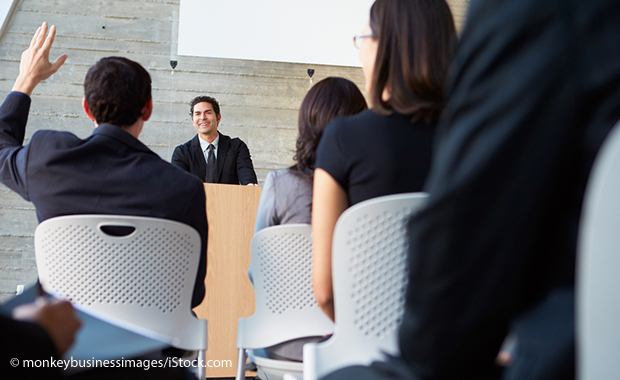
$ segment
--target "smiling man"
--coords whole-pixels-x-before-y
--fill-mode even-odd
[[[177,146],[174,151],[171,160],[172,164],[199,177],[203,182],[214,183],[253,185],[258,183],[247,145],[238,138],[231,138],[218,132],[218,127],[221,117],[219,104],[216,99],[208,96],[200,96],[193,99],[190,103],[190,115],[197,134],[194,138],[184,144]]]

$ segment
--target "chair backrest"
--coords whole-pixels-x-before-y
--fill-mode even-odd
[[[398,355],[397,331],[404,311],[404,298],[408,277],[407,259],[408,245],[406,226],[410,216],[424,205],[427,197],[426,193],[407,193],[380,197],[362,202],[346,210],[340,217],[335,227],[332,251],[332,269],[335,315],[336,322],[333,336],[325,342],[304,345],[304,379],[317,379],[340,368],[352,365],[365,365],[385,357],[383,353]]]
[[[334,324],[321,310],[315,300],[312,284],[312,251],[311,228],[309,224],[290,224],[265,228],[256,233],[252,241],[251,270],[256,300],[256,312],[251,317],[238,320],[237,347],[252,349],[267,347],[293,339],[311,336],[320,336],[332,333]]]
[[[601,148],[592,169],[585,195],[579,230],[577,273],[577,321],[577,368],[580,380],[600,380],[617,378],[620,371],[620,277],[620,123],[609,134]]]
[[[139,334],[188,350],[205,350],[207,346],[207,321],[195,318],[191,313],[191,300],[197,273],[201,247],[200,235],[191,227],[178,222],[155,218],[106,215],[72,215],[49,219],[39,224],[35,232],[35,250],[39,279],[45,291],[69,300],[81,311]]]

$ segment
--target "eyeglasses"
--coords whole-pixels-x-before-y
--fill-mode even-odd
[[[374,35],[372,34],[368,34],[370,35],[362,35],[354,36],[353,39],[354,46],[358,49],[360,49],[361,45],[362,42],[364,38],[374,38]]]

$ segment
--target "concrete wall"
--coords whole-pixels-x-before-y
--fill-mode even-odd
[[[363,76],[360,68],[201,58],[178,56],[178,65],[173,72],[169,64],[173,17],[179,6],[179,0],[114,0],[110,1],[44,0],[21,0],[9,20],[4,35],[0,35],[0,98],[4,99],[18,74],[19,58],[29,43],[33,32],[44,21],[57,26],[57,34],[51,59],[67,52],[69,58],[60,71],[35,89],[26,135],[26,143],[36,130],[49,129],[70,131],[83,138],[90,135],[94,124],[82,113],[83,79],[88,68],[101,57],[119,55],[138,61],[150,72],[153,82],[154,114],[141,133],[141,140],[164,159],[169,160],[175,146],[189,140],[195,133],[189,118],[187,103],[193,97],[204,94],[216,97],[221,104],[222,120],[219,129],[225,134],[239,137],[248,144],[261,184],[268,172],[291,164],[295,140],[298,107],[310,85],[307,68],[315,69],[314,82],[331,75],[346,77],[363,89]],[[30,285],[37,279],[32,235],[37,224],[33,205],[0,184],[0,301],[14,295],[18,284]],[[461,26],[466,0],[451,0],[457,24]],[[217,38],[217,31],[211,31],[213,38]]]

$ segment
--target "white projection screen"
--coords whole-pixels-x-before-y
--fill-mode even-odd
[[[180,4],[178,38],[178,55],[286,62],[347,66],[360,66],[358,54],[352,42],[352,37],[361,33],[369,17],[370,7],[375,0],[181,0]]]

